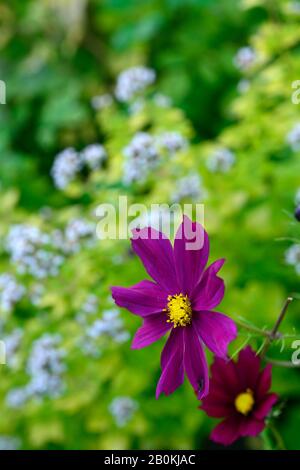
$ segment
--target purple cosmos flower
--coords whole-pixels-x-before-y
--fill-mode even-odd
[[[162,373],[157,386],[156,398],[163,392],[167,395],[171,393],[182,384],[186,374],[199,399],[207,395],[209,386],[208,368],[203,348],[204,343],[218,357],[226,357],[228,344],[236,337],[236,327],[234,322],[221,313],[212,311],[222,300],[224,293],[224,281],[216,275],[224,263],[223,259],[218,260],[205,269],[209,254],[209,241],[208,236],[201,225],[185,216],[176,234],[173,248],[166,236],[150,227],[133,230],[132,247],[143,263],[147,272],[155,281],[144,280],[129,288],[119,287],[112,287],[112,294],[116,304],[143,318],[143,324],[136,333],[132,345],[133,349],[143,348],[156,341],[170,331],[170,334],[162,352],[161,359]]]
[[[210,394],[204,398],[200,408],[206,412],[208,416],[225,419],[214,428],[210,437],[214,441],[226,445],[231,445],[238,437],[251,436],[257,436],[265,427],[265,419],[278,398],[276,394],[269,392],[271,384],[271,364],[267,365],[263,370],[260,370],[261,364],[261,358],[248,346],[240,352],[238,360],[235,364],[232,360],[228,361],[218,358],[216,358],[211,368],[212,376],[210,382]]]

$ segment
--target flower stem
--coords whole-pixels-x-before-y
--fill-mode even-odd
[[[286,300],[284,305],[270,334],[270,335],[266,338],[265,343],[261,352],[261,357],[264,358],[266,354],[266,353],[270,346],[272,342],[276,337],[278,330],[284,318],[287,311],[289,304],[292,302],[293,298],[289,296]]]
[[[274,425],[269,423],[268,426],[268,427],[272,434],[278,450],[286,450],[286,448],[283,440],[281,435],[278,431]]]

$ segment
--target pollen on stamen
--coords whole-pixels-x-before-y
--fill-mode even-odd
[[[167,299],[168,301],[167,308],[163,310],[166,311],[168,318],[167,322],[172,322],[175,328],[179,326],[186,326],[191,323],[192,311],[191,303],[187,295],[179,294],[174,295],[169,295]]]

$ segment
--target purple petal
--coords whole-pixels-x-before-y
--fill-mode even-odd
[[[207,268],[203,274],[199,283],[194,290],[192,300],[194,310],[210,310],[215,308],[222,300],[224,296],[225,288],[224,281],[216,275],[223,265],[225,260],[221,259],[216,261]]]
[[[208,394],[209,388],[209,383],[208,368],[206,359],[200,339],[195,328],[191,324],[191,326],[184,327],[184,368],[188,378],[196,393],[198,398],[201,399]]]
[[[201,311],[194,314],[192,320],[193,324],[197,330],[198,334],[209,349],[218,357],[226,359],[228,347],[229,343],[235,339],[237,335],[237,329],[235,323],[229,318],[221,313],[209,311]]]
[[[209,242],[208,235],[200,224],[192,221],[185,215],[183,221],[179,227],[175,237],[174,252],[176,271],[178,282],[182,293],[191,296],[195,286],[197,285],[208,260],[209,250]]]
[[[244,437],[247,436],[256,436],[262,432],[265,427],[265,423],[262,421],[257,420],[252,418],[248,419],[246,419],[242,421],[240,431],[240,435]]]
[[[203,399],[201,407],[200,407],[208,416],[218,418],[223,418],[229,416],[234,411],[233,406],[232,400],[227,397],[223,392],[223,390],[214,390],[210,381],[210,390],[208,395]]]
[[[217,425],[213,430],[210,436],[211,439],[216,442],[222,444],[226,446],[230,445],[239,438],[240,434],[241,418],[237,415],[232,415]]]
[[[151,277],[165,290],[167,294],[174,294],[179,293],[176,277],[175,270],[173,249],[170,240],[165,237],[161,232],[149,227],[150,228],[136,229],[133,230],[132,247],[135,252],[140,258],[143,263],[146,270]]]
[[[163,370],[157,385],[156,394],[157,399],[161,393],[168,395],[172,393],[183,383],[184,379],[183,356],[183,332],[181,327],[176,329],[173,329],[162,352],[161,361]]]
[[[159,339],[171,329],[170,323],[167,324],[166,317],[163,313],[152,315],[143,319],[143,324],[137,331],[134,337],[131,348],[134,349],[139,349],[147,346],[151,344]]]
[[[167,306],[167,294],[156,284],[148,280],[144,280],[133,286],[128,288],[116,286],[111,288],[113,298],[118,306],[125,308],[133,313],[141,316],[145,316],[160,312]]]
[[[240,351],[238,360],[236,365],[237,372],[240,379],[241,384],[243,385],[245,389],[249,388],[254,391],[256,389],[256,385],[258,380],[260,369],[260,362],[261,364],[260,358],[256,353],[250,346],[248,346]]]
[[[262,420],[268,415],[271,410],[273,406],[277,401],[278,400],[278,396],[276,394],[272,393],[267,395],[266,396],[263,401],[260,402],[257,406],[254,411],[254,415],[257,419]]]
[[[221,389],[225,395],[233,399],[243,390],[243,386],[240,384],[236,369],[236,364],[232,361],[226,360],[216,357],[211,367],[211,371],[212,377],[210,381],[211,385],[214,389]]]
[[[259,398],[263,398],[264,396],[269,390],[271,386],[272,376],[272,365],[268,364],[260,373],[257,384],[256,389],[256,394]]]

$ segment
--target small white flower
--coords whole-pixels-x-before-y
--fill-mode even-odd
[[[10,254],[11,260],[17,267],[18,272],[21,274],[27,273],[39,279],[57,275],[64,259],[61,255],[53,251],[52,241],[51,236],[43,232],[37,227],[24,224],[18,224],[11,227],[6,240],[6,249]]]
[[[126,425],[130,420],[138,408],[138,403],[130,397],[123,396],[123,397],[115,397],[109,406],[109,410],[115,420],[118,427],[122,427]]]
[[[108,93],[100,95],[99,95],[92,97],[91,102],[92,107],[96,110],[100,110],[108,107],[112,105],[113,101],[113,97],[109,94]]]
[[[294,152],[299,151],[300,149],[300,122],[298,123],[296,123],[292,129],[287,135],[286,140],[289,145]]]
[[[124,174],[123,179],[125,184],[130,184],[136,181],[141,182],[145,181],[150,171],[158,165],[160,158],[160,156],[156,147],[156,141],[151,135],[145,132],[138,132],[133,138],[127,147],[125,147],[123,151],[124,157]]]
[[[300,274],[300,244],[294,244],[286,250],[285,255],[285,260],[288,265],[293,265],[297,274]]]
[[[239,49],[234,59],[234,63],[236,67],[243,71],[248,70],[254,63],[256,61],[257,55],[254,49],[248,46]]]
[[[202,181],[199,175],[195,174],[191,174],[181,178],[176,183],[176,190],[172,196],[172,201],[175,203],[179,203],[185,199],[190,199],[194,201],[198,201],[205,198],[206,194],[202,184]]]
[[[141,92],[155,81],[155,72],[151,69],[141,66],[137,66],[128,69],[120,73],[118,77],[115,92],[117,99],[122,102],[129,102],[137,94]]]
[[[218,149],[217,149],[212,153],[208,159],[207,164],[207,168],[212,172],[220,172],[224,173],[228,172],[234,163],[235,161],[235,155],[228,149],[224,148],[220,148]]]
[[[66,252],[71,253],[75,253],[79,251],[83,243],[86,245],[91,245],[95,240],[95,224],[84,219],[80,218],[76,218],[71,220],[66,227],[65,232],[65,243],[64,248]]]
[[[19,438],[12,436],[0,435],[0,451],[4,450],[18,450],[21,446],[21,442]]]
[[[105,148],[100,144],[92,144],[88,146],[81,152],[81,157],[83,162],[92,170],[95,170],[101,167],[101,166],[107,157],[107,154]]]
[[[175,154],[176,152],[185,150],[188,146],[188,142],[187,141],[180,133],[174,131],[172,132],[166,132],[160,135],[158,139],[159,144],[163,147],[166,148],[171,155]]]
[[[56,156],[51,170],[51,174],[53,178],[55,186],[59,189],[65,189],[68,185],[75,177],[80,170],[82,165],[80,156],[75,149],[71,148],[67,148],[61,152]]]
[[[171,98],[165,95],[158,93],[156,93],[153,97],[153,99],[155,103],[158,107],[165,108],[167,108],[171,106],[172,105],[172,101]]]
[[[4,273],[0,275],[0,309],[6,312],[10,312],[13,308],[15,304],[19,302],[23,297],[26,291],[25,287],[17,282],[14,276],[8,273]]]
[[[17,364],[17,354],[20,347],[21,341],[23,336],[23,332],[20,328],[16,328],[9,334],[3,338],[4,344],[5,344],[6,364],[10,367],[15,367]]]
[[[249,90],[250,86],[250,81],[245,79],[243,79],[238,82],[237,89],[240,94],[244,94],[245,93]]]

